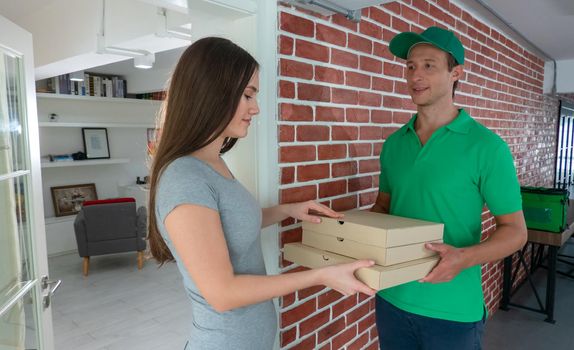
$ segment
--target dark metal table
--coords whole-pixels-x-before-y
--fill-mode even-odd
[[[574,222],[566,230],[561,233],[555,233],[543,231],[532,230],[528,230],[528,241],[521,251],[517,251],[519,261],[512,272],[512,262],[514,254],[504,258],[503,289],[502,301],[500,308],[504,310],[508,310],[510,306],[521,308],[532,311],[541,313],[547,316],[545,321],[551,323],[555,323],[554,314],[554,309],[556,286],[556,274],[559,273],[574,278],[570,272],[557,271],[557,260],[574,266],[574,262],[566,259],[574,259],[572,256],[558,254],[559,250],[572,235],[574,232]],[[535,295],[539,307],[535,308],[511,302],[511,298],[520,286],[513,291],[511,289],[521,267],[523,267],[526,273],[526,280],[530,285]],[[548,269],[547,275],[545,303],[543,303],[531,277],[533,272],[538,267],[543,267]],[[531,264],[529,269],[524,257],[528,245],[532,246]],[[548,247],[547,266],[542,265],[544,254],[545,247]]]

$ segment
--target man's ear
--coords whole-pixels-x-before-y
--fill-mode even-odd
[[[464,74],[464,69],[463,65],[458,65],[454,67],[453,68],[451,72],[451,77],[453,78],[453,82],[461,80]]]

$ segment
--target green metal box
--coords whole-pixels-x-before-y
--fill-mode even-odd
[[[536,187],[521,187],[524,217],[525,217],[527,228],[532,229],[560,233],[567,228],[567,214],[569,199],[568,191],[564,189]]]

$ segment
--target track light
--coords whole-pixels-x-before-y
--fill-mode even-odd
[[[182,40],[191,40],[192,37],[191,32],[191,22],[179,30],[173,29],[169,29],[168,26],[167,10],[164,8],[158,8],[157,11],[158,19],[157,23],[156,36],[161,37],[174,38]]]
[[[134,57],[134,66],[135,68],[144,69],[148,69],[152,68],[155,61],[155,55],[154,53],[150,53],[142,56],[138,56]]]
[[[123,56],[134,57],[134,67],[144,69],[148,69],[152,68],[155,61],[155,54],[147,50],[135,49],[112,46],[107,46],[105,42],[106,41],[105,30],[105,14],[106,0],[102,0],[102,11],[100,31],[97,35],[97,54],[113,54]]]
[[[155,54],[152,52],[146,50],[134,49],[111,46],[105,46],[105,37],[102,35],[98,35],[97,43],[98,47],[97,53],[102,54],[112,54],[124,56],[133,57],[134,59],[134,67],[142,69],[148,69],[152,68],[155,61]]]

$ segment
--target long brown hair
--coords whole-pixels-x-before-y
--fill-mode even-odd
[[[188,155],[208,145],[219,137],[231,121],[246,87],[252,76],[259,66],[256,60],[246,51],[229,40],[223,38],[209,37],[198,40],[185,50],[176,66],[171,78],[164,103],[160,114],[158,143],[155,149],[150,171],[149,226],[148,238],[152,255],[161,264],[175,259],[158,231],[158,219],[155,214],[156,194],[160,176],[166,167],[177,158]],[[220,151],[221,155],[231,149],[238,139],[226,138]]]

